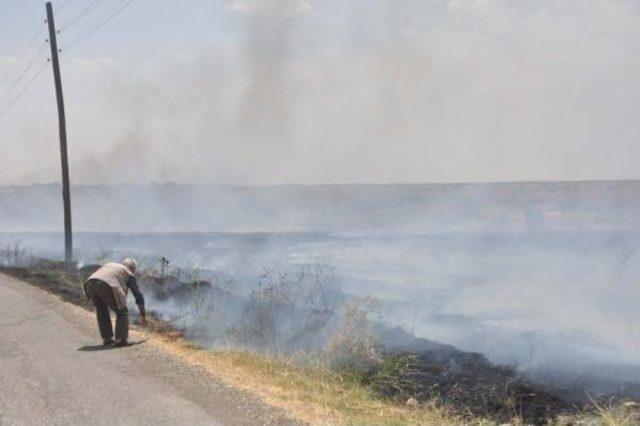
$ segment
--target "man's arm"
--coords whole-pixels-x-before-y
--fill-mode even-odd
[[[132,277],[128,280],[127,285],[131,291],[134,296],[136,304],[138,307],[140,315],[144,323],[146,319],[145,302],[144,297],[139,288],[136,277]]]

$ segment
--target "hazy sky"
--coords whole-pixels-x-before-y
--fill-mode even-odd
[[[640,2],[620,0],[352,0],[222,0],[200,1],[136,0],[95,33],[71,49],[65,47],[123,0],[96,0],[97,7],[83,19],[73,19],[94,0],[60,0],[58,18],[73,183],[174,182],[252,184],[360,182],[437,182],[640,178]],[[54,91],[49,65],[11,111],[0,119],[0,184],[59,181],[60,171]],[[0,0],[0,81],[44,19],[44,4],[35,0]],[[8,101],[47,60],[44,52],[14,91],[7,93],[19,74],[15,73],[0,87],[0,115]],[[44,45],[44,32],[17,67],[20,72]]]

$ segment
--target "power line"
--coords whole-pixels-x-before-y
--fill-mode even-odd
[[[43,72],[47,65],[49,61],[45,61],[38,70],[27,83],[9,102],[0,112],[0,120],[1,120],[23,95],[27,90],[36,80],[39,75]]]
[[[26,48],[22,52],[11,66],[4,76],[0,81],[0,87],[6,82],[13,73],[13,72],[18,66],[18,65],[26,55],[41,34],[45,25],[44,21],[38,28],[34,34],[29,41]]]
[[[41,56],[47,45],[43,44],[40,49],[39,49],[23,71],[14,81],[12,85],[7,87],[5,90],[0,92],[0,98],[4,97],[4,96],[9,94],[14,88],[16,88],[25,75],[26,75],[36,62]]]
[[[90,28],[86,31],[80,34],[74,38],[62,48],[64,50],[68,49],[78,44],[101,28],[130,5],[134,0],[123,0],[117,5],[113,8],[105,15],[101,18],[94,22],[94,26]]]
[[[82,10],[68,21],[61,26],[58,30],[61,31],[65,30],[84,18],[99,6],[104,0],[93,0],[87,7]]]
[[[65,7],[74,0],[68,0],[58,5],[56,9],[55,8],[55,13],[59,12],[59,11]]]

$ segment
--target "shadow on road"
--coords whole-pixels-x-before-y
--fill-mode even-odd
[[[140,340],[142,341],[130,342],[128,346],[118,347],[111,345],[105,345],[107,346],[101,344],[97,345],[88,345],[82,346],[76,350],[80,351],[89,352],[98,351],[118,349],[122,349],[142,344],[146,342],[146,340]]]

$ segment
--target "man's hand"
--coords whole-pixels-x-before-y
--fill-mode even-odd
[[[139,304],[138,307],[140,314],[140,321],[141,325],[146,326],[149,324],[149,323],[146,317],[146,313],[145,309],[144,304]]]

